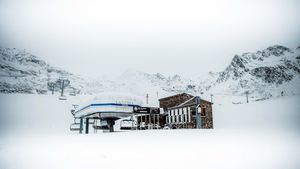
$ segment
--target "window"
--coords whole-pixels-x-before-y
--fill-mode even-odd
[[[204,106],[205,107],[201,107],[201,117],[205,117],[207,113],[206,112],[206,107]]]
[[[194,110],[190,113],[194,116],[196,115],[196,111]]]
[[[192,116],[195,116],[196,114],[196,108],[195,107],[191,107],[190,110]]]
[[[187,108],[187,112],[188,120],[186,121],[191,122],[191,116],[190,111],[190,107]]]
[[[172,123],[176,122],[175,121],[175,115],[173,115],[172,118]]]

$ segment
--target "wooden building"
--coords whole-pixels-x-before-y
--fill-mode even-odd
[[[160,104],[160,108],[163,108],[166,120],[164,125],[174,129],[179,128],[213,128],[212,104],[211,102],[202,99],[198,96],[194,96],[184,93],[180,94],[160,99],[159,100]]]

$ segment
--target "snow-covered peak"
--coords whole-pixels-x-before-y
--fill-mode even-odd
[[[170,76],[166,76],[160,73],[152,74],[132,69],[128,69],[119,76],[113,78],[108,73],[109,78],[102,77],[95,79],[88,79],[51,66],[44,61],[33,55],[23,50],[4,48],[0,48],[1,72],[0,92],[43,93],[49,92],[47,85],[47,81],[59,78],[63,76],[71,81],[70,85],[66,91],[70,93],[91,94],[98,94],[110,92],[127,93],[143,98],[145,101],[147,96],[149,100],[149,105],[156,105],[157,99],[167,96],[184,92],[196,95],[224,94],[241,95],[248,91],[255,97],[275,95],[283,92],[293,94],[298,92],[297,88],[300,88],[300,49],[293,50],[283,46],[275,45],[256,52],[249,52],[235,55],[230,63],[223,72],[210,72],[207,74],[199,76],[199,78],[191,79],[175,74]]]
[[[283,59],[288,58],[290,59],[292,55],[293,57],[294,52],[290,49],[286,47],[278,45],[274,45],[274,46],[269,47],[261,51],[244,53],[240,55],[235,55],[232,60],[229,66],[229,67],[236,68],[240,68],[247,69],[260,66],[263,65],[274,66],[272,65],[280,64],[280,61],[285,60]]]
[[[7,48],[0,48],[0,62],[1,72],[0,76],[1,80],[0,87],[0,91],[8,93],[14,92],[27,93],[47,93],[48,89],[47,83],[51,81],[51,82],[63,77],[68,79],[72,81],[71,85],[67,86],[67,90],[77,92],[82,88],[82,84],[83,80],[80,76],[73,75],[73,74],[61,69],[53,67],[49,65],[44,61],[33,55],[29,53],[24,50],[13,49]],[[81,84],[77,83],[81,81]]]
[[[215,83],[210,84],[206,89],[210,92],[229,93],[238,94],[242,95],[247,91],[256,96],[263,95],[281,95],[284,93],[297,93],[299,90],[294,90],[296,85],[300,88],[299,78],[300,74],[300,62],[299,51],[290,49],[286,47],[278,45],[274,45],[265,49],[261,51],[244,53],[240,55],[235,55],[229,65],[224,71],[220,72],[218,77]],[[285,85],[290,86],[288,90],[283,86]]]

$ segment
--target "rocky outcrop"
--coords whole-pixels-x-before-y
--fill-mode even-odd
[[[276,44],[261,51],[244,53],[239,55],[235,55],[224,71],[218,72],[210,72],[206,75],[202,76],[197,79],[187,79],[179,75],[165,76],[159,73],[151,74],[134,70],[128,70],[118,77],[114,79],[88,79],[51,66],[44,61],[33,55],[23,50],[4,48],[0,48],[0,92],[5,93],[37,93],[41,94],[49,92],[48,81],[54,81],[61,77],[67,78],[70,82],[66,92],[72,92],[90,94],[94,94],[107,91],[128,92],[138,95],[144,96],[148,93],[150,97],[160,97],[184,92],[196,95],[222,93],[237,95],[243,95],[246,91],[253,96],[257,97],[275,95],[283,91],[287,93],[295,93],[295,89],[300,88],[300,46],[296,49],[291,49]],[[56,92],[60,89],[56,87]]]
[[[243,94],[247,91],[253,94],[260,95],[272,95],[272,93],[286,91],[291,90],[284,85],[300,87],[299,79],[300,75],[300,63],[299,59],[300,57],[300,53],[298,49],[293,50],[283,46],[276,45],[266,48],[265,50],[259,51],[252,53],[244,53],[240,55],[235,55],[229,65],[224,71],[220,72],[218,77],[216,81],[211,84],[206,92],[212,93],[217,92],[227,91],[234,94]],[[291,94],[295,91],[290,91]]]
[[[70,79],[72,81],[70,85],[65,90],[70,92],[73,91],[80,92],[82,88],[79,84],[83,81],[80,77],[68,72],[61,69],[52,67],[44,61],[33,55],[29,53],[24,50],[13,49],[7,48],[0,48],[0,70],[1,68],[0,77],[0,92],[5,93],[32,93],[43,94],[48,92],[47,83],[50,81],[56,81],[57,79],[62,77]],[[59,87],[54,89],[58,92]]]
[[[261,67],[255,68],[250,71],[250,74],[258,78],[261,78],[264,82],[268,83],[281,84],[284,82],[287,82],[293,79],[293,75],[286,72],[287,68],[283,66],[278,66],[276,67]]]

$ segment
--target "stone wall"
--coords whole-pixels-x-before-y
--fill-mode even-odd
[[[204,128],[208,129],[213,128],[213,122],[212,107],[212,103],[209,102],[204,100],[201,100],[200,104],[201,106],[201,111],[203,112],[205,108],[206,115],[205,116],[201,116],[202,128]]]

